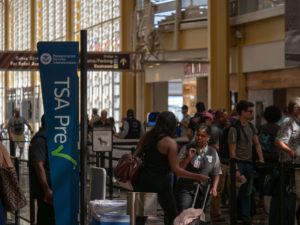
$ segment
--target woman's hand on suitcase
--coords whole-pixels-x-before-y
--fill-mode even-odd
[[[197,181],[202,182],[208,183],[206,182],[208,182],[210,178],[207,176],[200,174],[198,174],[197,179]]]

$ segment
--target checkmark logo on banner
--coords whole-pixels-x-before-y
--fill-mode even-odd
[[[76,166],[77,166],[77,164],[76,160],[75,160],[70,156],[64,153],[61,153],[62,149],[63,151],[64,146],[62,145],[59,146],[59,147],[51,152],[51,155],[54,156],[60,157],[64,158],[68,160]]]

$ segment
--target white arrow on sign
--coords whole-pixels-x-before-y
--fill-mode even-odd
[[[122,66],[126,66],[125,65],[127,62],[128,61],[124,58],[123,57],[120,61],[120,64],[121,62]]]

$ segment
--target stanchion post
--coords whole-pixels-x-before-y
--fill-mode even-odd
[[[285,209],[285,176],[284,178],[285,172],[285,163],[281,162],[280,164],[279,171],[279,182],[280,186],[279,199],[279,213],[280,223],[281,225],[285,225],[284,213]]]
[[[32,190],[31,192],[31,187],[30,189],[30,204],[29,202],[30,206],[30,225],[32,225],[36,224],[35,221],[35,205]]]
[[[113,172],[112,157],[112,152],[113,151],[109,152],[109,195],[112,200],[113,197]]]
[[[96,161],[96,167],[100,167],[100,153],[96,152],[96,159],[95,157]]]
[[[232,225],[236,225],[237,206],[236,197],[236,160],[235,158],[231,158],[230,161],[230,224]]]
[[[132,194],[131,203],[130,219],[130,225],[135,225],[135,214],[136,216],[135,209],[135,201],[136,193],[134,192],[130,193]]]
[[[18,182],[19,180],[19,175],[20,171],[19,166],[19,162],[20,162],[18,158],[16,156],[14,159],[14,164],[16,171]],[[20,224],[19,211],[15,211],[15,225],[19,225]]]
[[[80,37],[81,40],[80,45],[80,67],[81,75],[80,73],[81,87],[80,91],[81,95],[81,102],[80,100],[81,108],[81,134],[80,164],[80,181],[81,185],[80,194],[80,225],[86,225],[87,221],[87,193],[86,186],[87,180],[86,182],[87,160],[87,131],[88,127],[87,120],[87,30],[80,30]]]
[[[101,168],[105,168],[105,152],[100,152],[100,166]]]

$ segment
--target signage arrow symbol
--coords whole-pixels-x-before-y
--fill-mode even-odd
[[[70,156],[64,153],[61,153],[61,152],[63,149],[64,148],[63,145],[61,145],[56,149],[54,149],[51,153],[52,156],[55,156],[64,158],[68,160],[76,166],[77,166],[77,164],[76,160],[75,160]]]
[[[120,64],[121,62],[122,66],[126,66],[125,65],[127,62],[128,61],[124,58],[123,57],[120,61]]]

